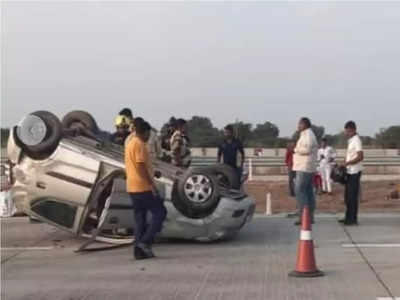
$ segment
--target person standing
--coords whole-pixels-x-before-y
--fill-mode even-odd
[[[146,143],[147,149],[148,147],[149,154],[153,162],[156,159],[161,157],[162,151],[159,137],[158,136],[157,130],[153,128],[151,128],[150,135],[148,142]],[[140,123],[141,123],[145,122],[143,118],[139,117],[136,117],[132,122],[130,128],[130,133],[126,139],[125,142],[125,147],[127,146],[133,136],[135,136],[135,127]]]
[[[357,127],[355,121],[350,121],[345,124],[345,133],[348,138],[348,144],[346,158],[344,165],[346,167],[348,176],[345,188],[345,196],[344,194],[346,209],[345,218],[338,221],[347,226],[358,225],[358,212],[360,188],[360,184],[363,168],[362,161],[364,160],[364,156],[361,139],[357,132]]]
[[[295,144],[295,142],[291,141],[287,144],[287,146],[285,159],[285,163],[287,167],[288,173],[289,194],[291,197],[295,197],[295,181],[296,173],[293,169],[293,159]],[[298,207],[295,212],[287,214],[289,218],[299,216]]]
[[[232,125],[227,125],[224,129],[224,134],[225,138],[223,143],[219,146],[218,150],[217,159],[217,164],[222,162],[227,165],[231,166],[236,172],[239,178],[239,182],[241,180],[245,158],[245,153],[242,144],[239,139],[234,137],[234,131]]]
[[[131,121],[130,119],[125,116],[121,115],[118,115],[115,120],[115,125],[116,129],[115,133],[112,134],[110,138],[112,143],[117,144],[122,146],[124,145],[126,140],[130,133],[129,128]]]
[[[134,118],[129,128],[130,132],[129,136],[126,138],[125,143],[125,148],[127,147],[130,142],[132,138],[136,136],[136,127],[140,126],[144,123],[145,123],[144,119],[141,117],[138,117]],[[148,141],[146,144],[148,149]]]
[[[318,144],[314,133],[311,128],[311,121],[306,117],[300,119],[298,126],[298,130],[300,133],[300,137],[294,150],[293,163],[293,169],[296,173],[295,194],[300,210],[300,219],[304,207],[307,205],[309,209],[312,223],[314,222],[315,200],[315,196],[313,186],[313,176],[317,169],[317,164]],[[301,219],[295,222],[295,225],[301,225]]]
[[[148,171],[151,162],[146,144],[150,136],[151,126],[146,122],[138,123],[135,129],[136,134],[131,139],[125,150],[125,161],[127,181],[127,190],[129,194],[133,205],[135,225],[134,229],[135,233],[134,257],[138,260],[150,258],[154,257],[152,246],[156,234],[160,232],[167,213],[161,198],[158,194],[152,174]],[[149,224],[147,224],[147,213],[150,212],[152,216]]]
[[[191,160],[191,152],[189,148],[189,139],[186,133],[186,126],[187,122],[183,119],[177,119],[175,125],[175,130],[170,139],[170,143],[172,163],[176,166],[186,168],[190,166]]]
[[[126,117],[132,121],[133,121],[133,117],[132,110],[128,108],[123,108],[119,113],[119,115],[125,116]]]
[[[289,180],[289,193],[291,197],[295,197],[295,179],[296,173],[293,169],[293,158],[295,146],[295,143],[292,141],[290,141],[287,146],[286,152],[285,163],[287,167]]]
[[[336,154],[334,150],[331,146],[329,146],[326,138],[321,139],[321,147],[318,152],[319,170],[321,175],[322,183],[322,193],[327,193],[332,196],[332,185],[330,176],[331,176],[332,169],[332,165],[336,157]]]

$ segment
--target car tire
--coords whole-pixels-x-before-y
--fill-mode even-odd
[[[88,112],[82,111],[72,111],[67,113],[62,120],[62,127],[68,130],[74,130],[72,129],[78,130],[80,134],[84,135],[91,138],[99,132],[99,129],[95,120]]]
[[[213,213],[219,202],[220,198],[218,180],[214,175],[202,169],[190,169],[175,183],[172,197],[172,201],[177,209],[184,215],[189,218],[203,218],[208,216]]]
[[[36,144],[30,144],[26,143],[21,135],[26,135],[31,129],[34,125],[31,121],[26,124],[24,121],[16,130],[16,141],[23,149],[28,156],[34,159],[44,159],[50,156],[57,148],[62,137],[62,126],[60,121],[57,116],[47,111],[37,111],[27,116],[32,118],[32,116],[37,117],[36,120],[41,120],[45,126],[45,132],[42,140]]]
[[[241,184],[240,179],[237,172],[231,166],[224,164],[217,164],[212,166],[204,168],[208,172],[214,175],[218,178],[219,183],[223,186],[232,189],[240,189]]]

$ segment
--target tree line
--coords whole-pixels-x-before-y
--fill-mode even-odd
[[[290,140],[297,140],[298,134],[295,131],[291,137],[279,137],[280,132],[277,125],[267,121],[261,124],[257,124],[254,126],[250,123],[239,121],[233,124],[236,136],[241,140],[245,147],[258,148],[284,148]],[[208,117],[198,116],[194,116],[187,121],[188,133],[192,147],[217,147],[223,139],[223,129],[216,128]],[[400,125],[396,125],[381,129],[374,137],[368,136],[361,136],[364,146],[368,147],[392,149],[400,149]],[[348,143],[343,131],[334,135],[325,133],[325,128],[322,126],[313,125],[312,128],[319,142],[323,137],[327,138],[329,144],[338,148],[345,148]],[[9,128],[1,128],[1,147],[6,147],[9,134]],[[161,128],[161,134],[165,134],[167,130],[169,121]]]
[[[250,123],[239,121],[231,124],[235,129],[235,133],[238,139],[241,140],[245,147],[256,148],[284,148],[289,141],[296,141],[299,134],[295,131],[291,137],[280,137],[279,126],[268,121],[254,126]],[[217,147],[223,139],[223,129],[216,128],[208,117],[200,116],[194,116],[187,121],[188,135],[190,139],[192,147]],[[373,137],[369,136],[361,136],[364,146],[374,148],[388,148],[400,149],[400,125],[383,128]],[[329,144],[338,148],[345,148],[347,145],[347,139],[343,131],[336,134],[326,134],[324,126],[313,125],[312,128],[319,142],[323,137],[327,139]],[[170,120],[161,129],[162,134],[166,133]]]

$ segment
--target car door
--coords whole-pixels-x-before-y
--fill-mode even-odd
[[[84,216],[87,203],[93,187],[97,179],[100,167],[99,161],[87,155],[78,148],[67,144],[61,143],[54,155],[45,161],[32,161],[34,175],[31,181],[31,186],[29,189],[28,198],[31,214],[43,221],[73,233],[78,234],[82,219]]]

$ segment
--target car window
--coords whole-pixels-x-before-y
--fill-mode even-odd
[[[77,210],[77,207],[72,206],[67,204],[55,201],[51,199],[41,199],[33,204],[31,210],[41,216],[55,223],[68,228],[72,228],[73,227]]]

